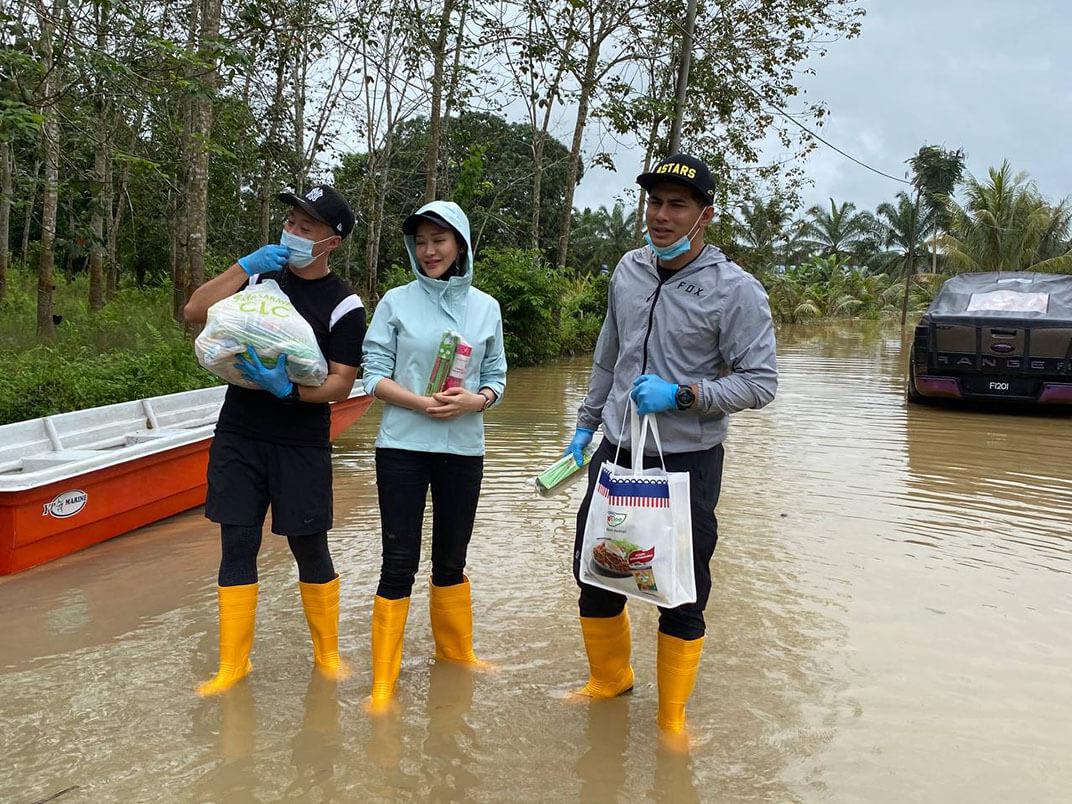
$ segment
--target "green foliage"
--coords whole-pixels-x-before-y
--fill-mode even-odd
[[[561,303],[561,351],[566,354],[575,354],[593,351],[606,314],[610,277],[610,273],[597,273],[583,276],[565,283]]]
[[[35,297],[33,279],[25,269],[13,272],[9,298],[0,307],[0,341],[7,347],[0,354],[0,424],[62,412],[214,385],[219,381],[198,365],[188,336],[170,317],[169,289],[124,289],[112,303],[94,315],[87,310],[87,280],[83,275],[71,282],[60,281],[56,290],[56,312],[64,318],[57,328],[57,340],[50,346],[37,344],[35,334]]]
[[[562,281],[552,266],[536,251],[517,249],[485,249],[479,253],[475,271],[476,285],[496,299],[500,305],[504,327],[504,338],[508,360],[511,365],[531,365],[559,356],[559,336],[556,315],[562,292]]]
[[[900,309],[903,293],[902,283],[884,273],[875,274],[861,268],[849,268],[842,257],[816,257],[806,263],[788,268],[783,273],[769,274],[764,277],[774,319],[779,322],[792,323],[822,318],[859,318],[874,319],[896,315]],[[930,275],[913,289],[909,302],[910,309],[919,311],[927,306],[946,277]]]
[[[1072,250],[1068,241],[1072,230],[1072,205],[1066,200],[1054,205],[1047,202],[1024,173],[1014,173],[1007,161],[998,168],[991,168],[985,181],[969,179],[966,184],[966,202],[962,205],[953,205],[951,233],[941,240],[955,268],[964,271],[1012,271],[1025,270],[1063,272],[1072,271]]]

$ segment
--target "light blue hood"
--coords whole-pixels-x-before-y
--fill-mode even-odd
[[[464,212],[457,203],[446,201],[433,201],[422,206],[414,215],[421,215],[425,213],[434,213],[444,220],[462,236],[466,245],[466,263],[461,274],[446,281],[428,278],[421,271],[415,250],[415,237],[411,235],[404,235],[404,243],[411,262],[411,268],[418,281],[433,283],[430,287],[434,288],[453,283],[470,285],[473,279],[474,263],[470,223]]]
[[[469,244],[464,273],[445,281],[429,278],[420,271],[413,236],[403,236],[415,280],[387,292],[377,306],[363,344],[363,385],[371,395],[380,381],[388,377],[412,392],[423,395],[443,332],[456,331],[474,348],[466,370],[464,385],[470,392],[489,387],[501,399],[505,389],[507,369],[499,304],[494,298],[472,286],[474,268],[469,221],[460,207],[453,202],[437,201],[422,206],[417,213],[432,212],[446,220]],[[484,452],[483,413],[468,414],[449,421],[434,420],[419,412],[388,404],[384,409],[376,445],[382,448],[482,456]]]

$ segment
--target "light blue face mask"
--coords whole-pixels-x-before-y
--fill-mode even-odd
[[[655,254],[659,258],[663,260],[672,260],[688,252],[692,246],[691,242],[691,238],[695,233],[706,208],[706,206],[690,230],[688,235],[680,238],[671,245],[663,247],[657,246],[653,243],[649,232],[645,231],[645,241]]]
[[[315,258],[313,251],[314,246],[332,238],[329,237],[319,241],[312,241],[293,234],[284,229],[280,238],[280,244],[289,249],[288,263],[292,268],[303,269],[313,262]]]

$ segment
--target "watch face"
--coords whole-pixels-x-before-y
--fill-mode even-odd
[[[676,400],[679,407],[684,408],[690,407],[695,401],[695,395],[690,387],[684,387],[679,389],[676,395]]]

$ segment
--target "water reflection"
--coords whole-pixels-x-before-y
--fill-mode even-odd
[[[1060,800],[1070,786],[1072,643],[1067,639],[1072,469],[1068,419],[905,407],[900,328],[866,322],[782,329],[779,334],[782,383],[778,401],[765,411],[734,417],[727,453],[707,642],[689,718],[697,744],[688,758],[661,750],[656,728],[655,610],[632,606],[637,688],[626,698],[579,707],[562,699],[586,674],[569,559],[580,486],[547,500],[532,493],[532,474],[558,457],[588,379],[586,360],[512,371],[506,401],[489,419],[487,472],[470,555],[477,651],[501,667],[492,675],[434,662],[424,584],[415,587],[396,715],[370,721],[360,705],[368,690],[368,626],[379,556],[379,530],[371,468],[377,415],[362,420],[335,446],[336,524],[331,543],[343,584],[341,648],[356,670],[354,678],[336,686],[312,674],[307,631],[285,542],[265,536],[253,675],[222,700],[199,701],[191,689],[215,667],[217,531],[195,511],[36,570],[0,581],[2,715],[0,789],[28,802],[77,785],[71,800],[302,800],[591,801],[996,800]]]

